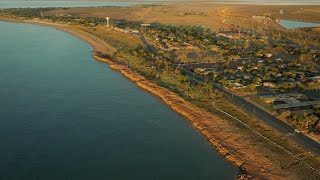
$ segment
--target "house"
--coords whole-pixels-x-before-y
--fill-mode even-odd
[[[235,82],[230,84],[231,85],[233,89],[238,89],[244,87],[244,85],[240,83]]]
[[[134,34],[138,34],[140,32],[138,30],[130,29],[124,29],[115,27],[113,28],[116,32],[117,31],[128,34],[130,33]]]
[[[219,46],[213,45],[209,47],[212,48],[209,50],[214,51],[218,51],[220,49]]]
[[[266,95],[262,96],[259,96],[259,98],[260,98],[267,103],[272,103],[276,101],[277,99],[277,97],[272,95]]]
[[[248,74],[244,74],[246,75],[243,75],[244,79],[252,79],[252,75]]]
[[[272,19],[268,17],[264,16],[261,16],[256,15],[252,16],[253,19],[260,20],[270,20],[271,22]]]
[[[139,34],[140,32],[137,30],[131,30],[130,32],[135,34]]]
[[[305,101],[297,103],[292,103],[288,104],[288,103],[276,105],[274,107],[276,108],[274,109],[281,110],[289,109],[296,110],[309,109],[316,105],[320,105],[320,101]]]
[[[148,24],[141,24],[141,27],[150,27],[152,25]]]
[[[275,83],[271,82],[265,82],[264,81],[263,86],[268,87],[275,87],[276,86]]]
[[[242,71],[244,67],[242,66],[238,66],[237,69],[241,71]]]
[[[180,48],[183,49],[199,49],[199,47],[195,45],[185,42],[183,42],[184,48]]]
[[[298,105],[302,103],[301,101],[303,101],[308,97],[304,94],[300,93],[283,93],[285,94],[269,95],[264,95],[258,96],[267,103],[272,103],[277,101],[281,101],[282,103],[278,106],[282,106],[286,104],[288,105],[294,105],[294,106]],[[284,102],[285,104],[283,104]]]
[[[320,123],[319,121],[316,127],[316,128],[320,133]]]
[[[196,72],[203,72],[207,69],[203,68],[197,68],[193,70]]]
[[[311,80],[316,82],[320,82],[320,76],[313,76],[315,77],[310,77]]]
[[[269,58],[273,56],[272,55],[271,53],[267,53],[266,52],[265,57]]]
[[[200,47],[196,46],[190,45],[192,46],[186,46],[185,49],[190,49],[188,50],[196,49],[200,49],[198,48]]]
[[[224,32],[226,33],[221,33],[217,34],[217,37],[225,37],[231,39],[239,39],[243,37],[243,34],[238,32]]]
[[[297,115],[301,115],[306,116],[310,115],[314,113],[314,110],[312,109],[304,109],[300,110],[297,110],[291,111],[291,114],[292,116]]]

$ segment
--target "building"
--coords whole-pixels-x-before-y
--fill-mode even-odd
[[[226,33],[221,33],[217,34],[217,37],[225,37],[231,39],[239,39],[243,37],[243,34],[239,32],[224,32]]]
[[[232,86],[233,89],[237,89],[245,87],[244,85],[240,83],[234,82],[235,83],[231,83],[230,86]]]
[[[275,83],[271,82],[263,82],[263,86],[268,87],[270,87],[274,88],[276,86]]]
[[[301,102],[297,100],[300,99],[305,99],[307,98],[305,94],[299,93],[284,93],[286,94],[270,95],[264,95],[259,97],[267,103],[274,103],[276,101],[287,101],[288,103],[293,102],[291,103],[296,103]]]
[[[261,16],[256,15],[252,16],[253,19],[260,20],[270,20],[271,22],[272,19],[268,17],[264,16]]]
[[[285,110],[294,110],[309,109],[313,107],[315,105],[320,105],[320,101],[304,101],[306,102],[290,103],[286,102],[285,104],[281,104],[277,105],[274,106],[276,110],[280,111]]]
[[[277,99],[278,98],[272,95],[268,96],[260,96],[261,99],[265,102],[269,104],[275,102]]]
[[[271,58],[272,56],[272,54],[271,53],[267,53],[264,55],[268,58]]]
[[[291,111],[291,115],[293,116],[295,115],[299,115],[306,116],[311,115],[315,112],[314,111],[313,109],[305,109],[301,110],[297,110]]]
[[[152,25],[148,24],[141,24],[141,27],[150,27]]]

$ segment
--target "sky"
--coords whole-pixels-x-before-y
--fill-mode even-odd
[[[92,1],[90,2],[97,1],[125,1],[129,2],[136,1],[161,1],[165,2],[174,1],[186,1],[184,2],[190,1],[195,2],[199,1],[206,2],[213,2],[222,3],[224,2],[231,3],[235,2],[236,4],[240,3],[240,4],[244,3],[249,4],[301,4],[299,5],[308,4],[315,4],[320,5],[320,0],[0,0],[1,1]]]

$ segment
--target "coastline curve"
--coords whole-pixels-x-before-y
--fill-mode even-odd
[[[109,55],[112,55],[116,50],[101,39],[83,31],[68,27],[68,26],[56,23],[50,23],[42,21],[24,20],[20,20],[0,17],[0,20],[4,21],[20,23],[29,23],[44,26],[48,26],[68,33],[88,43],[94,50],[92,54],[95,60],[109,64],[110,68],[121,72],[121,74],[135,83],[141,88],[157,96],[175,111],[188,119],[196,129],[202,133],[213,147],[216,150],[228,161],[239,168],[239,178],[247,178],[252,176],[259,179],[267,177],[273,179],[286,179],[287,175],[282,172],[275,173],[276,168],[272,162],[261,153],[254,150],[254,147],[250,147],[249,145],[237,143],[237,136],[228,130],[229,126],[227,123],[220,121],[218,117],[208,112],[185,100],[169,90],[154,83],[129,68],[104,57],[99,56],[99,52]],[[256,157],[260,159],[255,161]]]

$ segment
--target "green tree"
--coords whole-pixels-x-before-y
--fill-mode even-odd
[[[310,115],[310,116],[305,117],[304,121],[305,125],[305,127],[309,129],[313,127],[314,127],[314,125],[318,122],[319,118],[318,117],[314,115]]]

